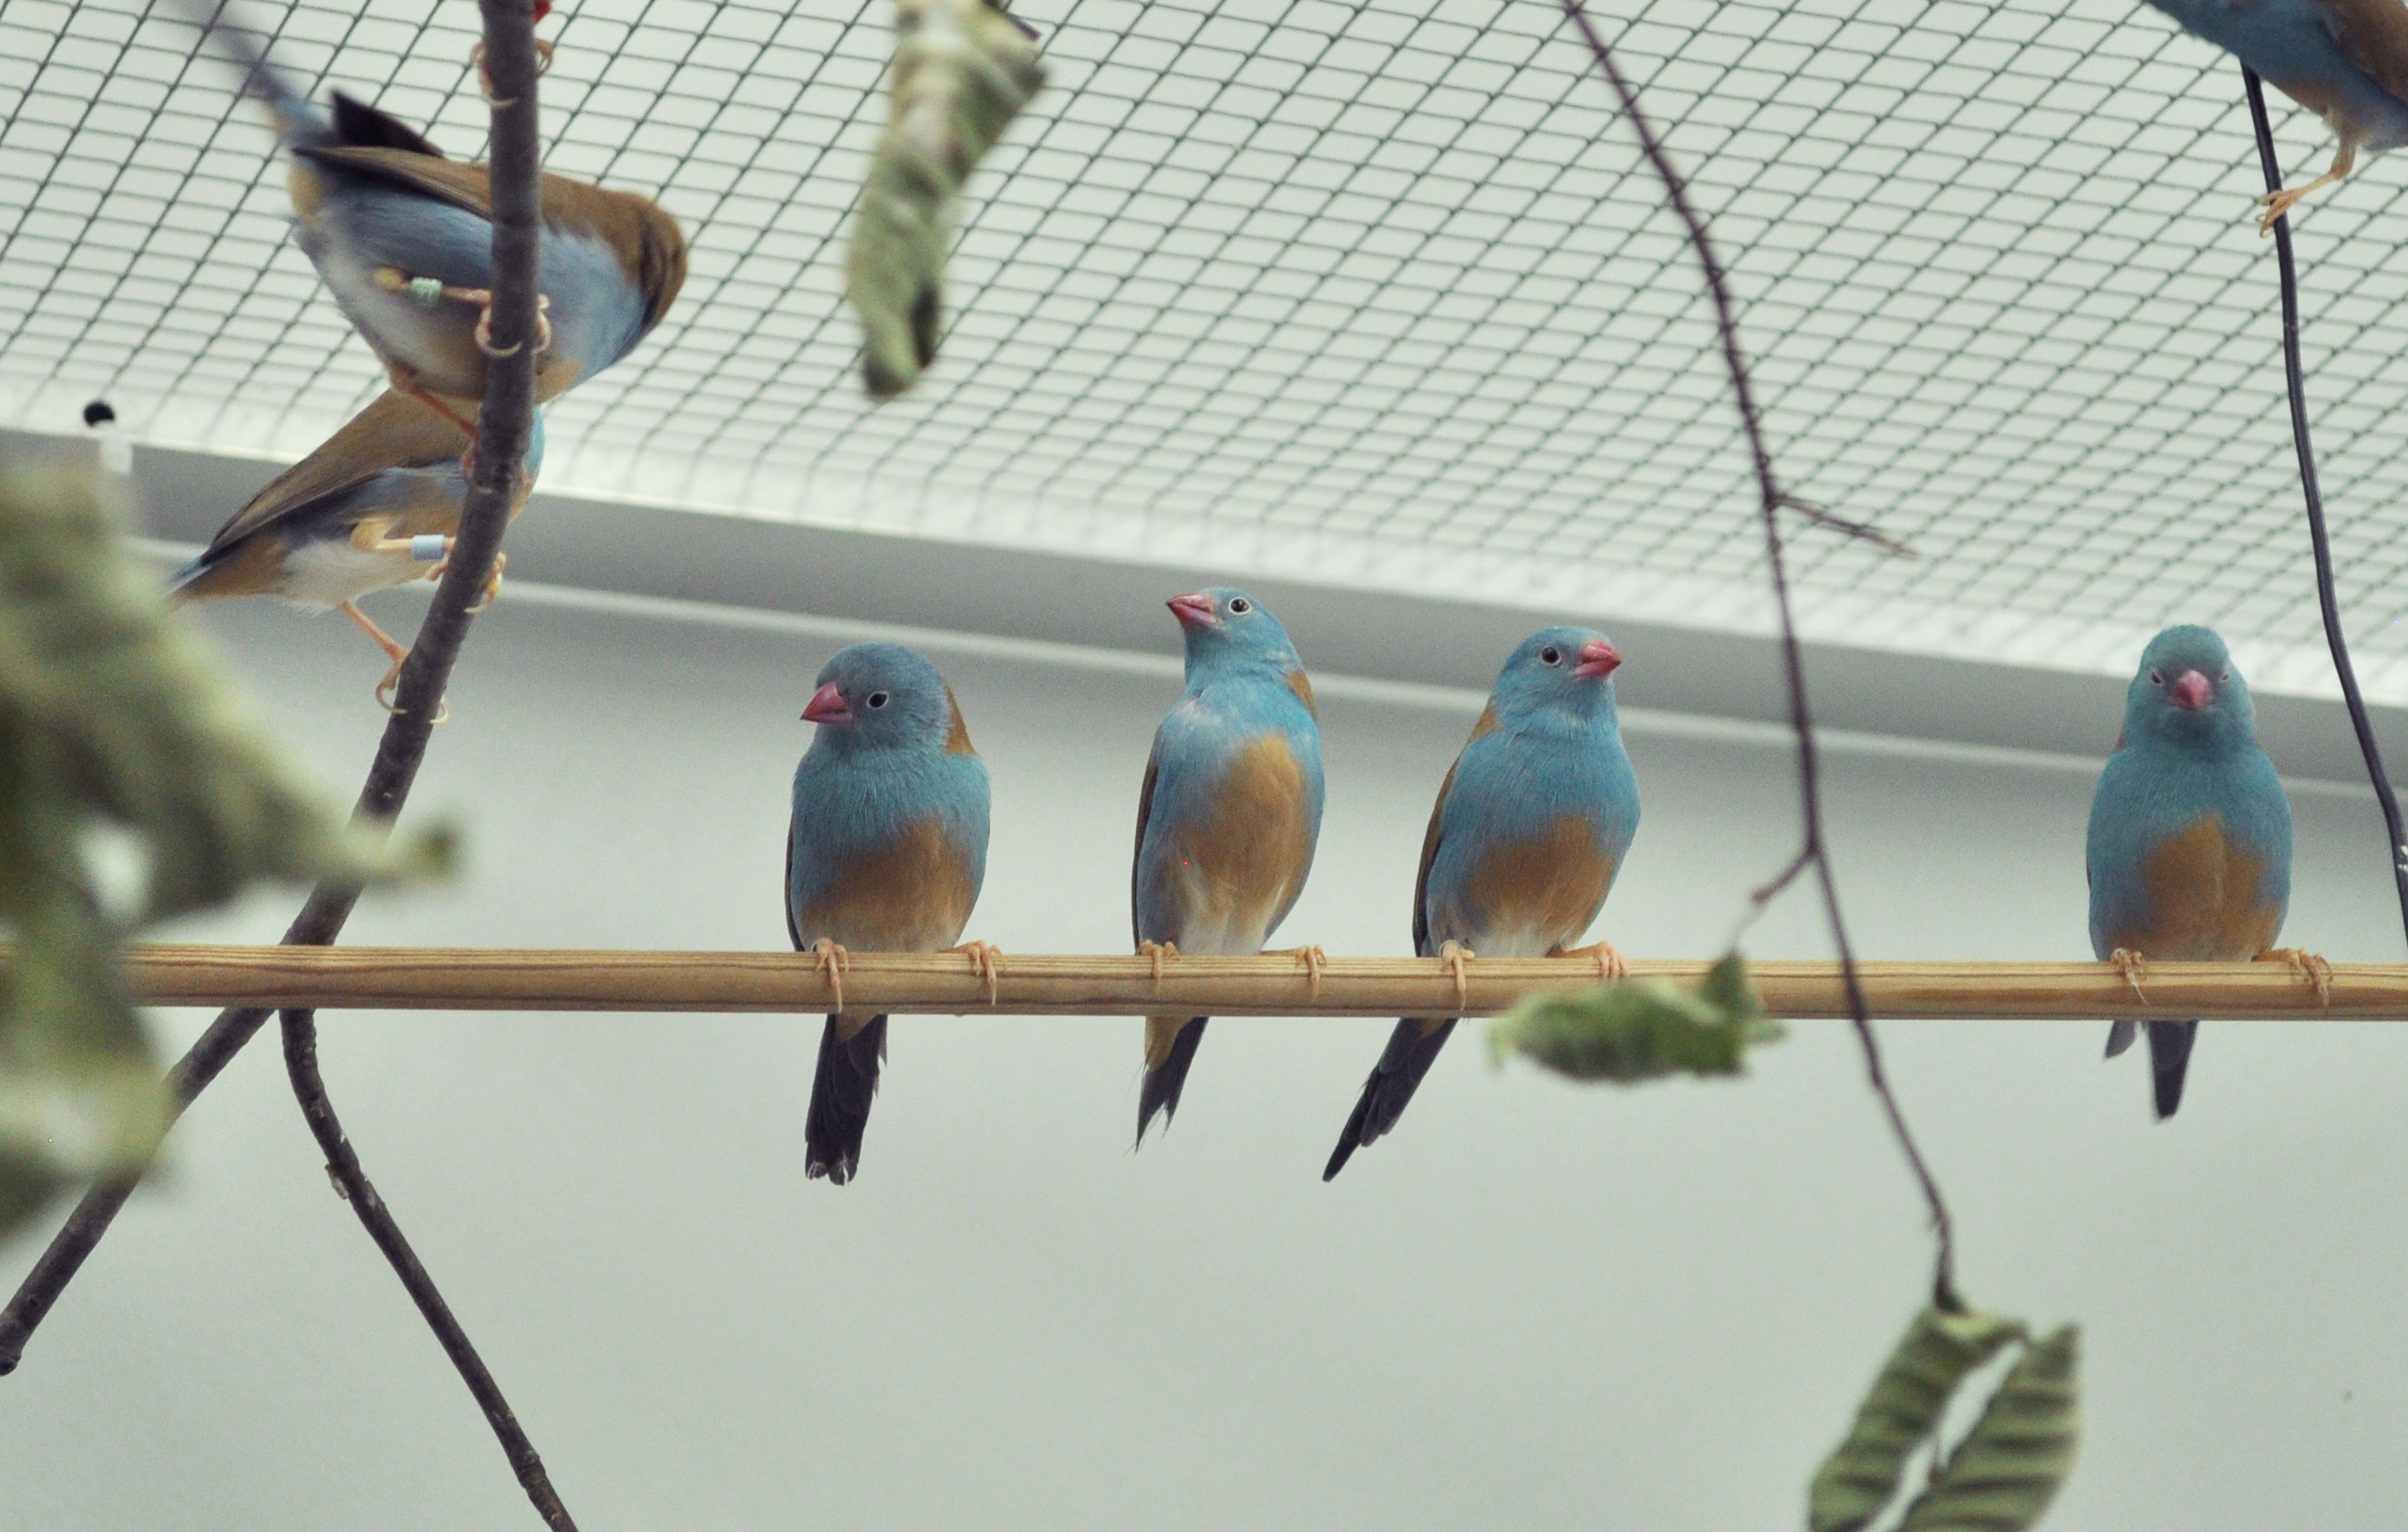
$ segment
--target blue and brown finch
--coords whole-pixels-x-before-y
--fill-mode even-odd
[[[1132,882],[1134,937],[1140,951],[1154,956],[1255,954],[1293,907],[1311,869],[1323,810],[1324,785],[1316,706],[1297,652],[1278,620],[1241,591],[1214,588],[1172,598],[1168,604],[1183,630],[1186,690],[1157,730],[1141,791]],[[1208,1018],[1148,1017],[1138,1139],[1157,1112],[1174,1113]]]
[[[846,648],[828,662],[801,717],[820,726],[795,776],[786,862],[786,904],[790,935],[797,951],[815,951],[836,986],[838,1011],[826,1017],[806,1126],[806,1173],[843,1184],[854,1175],[884,1049],[887,1017],[844,1010],[840,981],[849,950],[913,952],[965,951],[993,981],[995,951],[978,942],[955,948],[982,884],[989,834],[990,783],[949,687],[927,659],[897,644],[876,642]]]
[[[2225,49],[2268,82],[2325,121],[2340,141],[2329,171],[2300,187],[2272,193],[2262,198],[2261,233],[2311,192],[2347,177],[2360,150],[2380,150],[2408,145],[2408,7],[2399,0],[2148,0],[2188,31]]]
[[[2123,734],[2095,790],[2087,834],[2090,929],[2095,956],[2114,963],[2142,992],[2148,959],[2211,961],[2261,958],[2289,961],[2324,990],[2329,971],[2321,957],[2272,947],[2286,916],[2290,885],[2293,825],[2276,769],[2256,741],[2251,697],[2220,637],[2204,626],[2178,626],[2162,631],[2147,647],[2129,688]],[[2157,1116],[2170,1118],[2180,1103],[2198,1021],[2147,1022]],[[2134,1041],[2135,1023],[2114,1022],[2106,1051],[2114,1058]]]
[[[461,457],[469,438],[449,420],[408,395],[389,390],[304,460],[276,478],[219,531],[202,555],[172,578],[172,596],[188,601],[256,594],[273,595],[311,609],[339,609],[384,651],[393,666],[377,689],[380,699],[394,685],[408,651],[366,617],[355,602],[370,592],[440,575],[460,524],[466,490]],[[545,421],[538,410],[512,510],[523,507],[543,459]],[[499,588],[498,561],[487,594]]]
[[[290,184],[297,241],[355,327],[388,367],[396,389],[422,396],[473,437],[472,417],[484,391],[493,267],[489,167],[450,160],[429,140],[395,118],[337,92],[330,107],[318,106],[269,63],[250,36],[211,18],[207,28],[247,70],[247,87],[265,103],[292,163]],[[536,391],[538,402],[551,399],[624,356],[664,317],[687,274],[687,243],[674,220],[647,197],[543,174],[538,281],[543,307]]]
[[[1567,625],[1541,630],[1513,650],[1470,737],[1441,785],[1425,838],[1414,896],[1412,933],[1416,954],[1448,958],[1461,982],[1463,963],[1473,956],[1525,957],[1565,955],[1598,916],[1636,833],[1641,809],[1635,775],[1619,736],[1612,677],[1622,658],[1604,635]],[[1392,1129],[1456,1024],[1454,1018],[1401,1019],[1366,1083],[1325,1170],[1325,1181],[1335,1177],[1356,1150]],[[1601,974],[1619,976],[1624,965],[1610,944],[1580,950],[1597,958]]]

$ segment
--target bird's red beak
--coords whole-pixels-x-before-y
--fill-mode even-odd
[[[1602,637],[1586,641],[1580,652],[1579,662],[1571,673],[1577,678],[1601,678],[1610,676],[1623,662],[1623,656]]]
[[[840,723],[853,722],[853,717],[842,694],[835,683],[828,683],[818,688],[800,715],[803,721],[818,723]]]
[[[1199,592],[1171,597],[1167,604],[1173,614],[1183,628],[1201,628],[1212,626],[1217,621],[1211,597]]]
[[[2192,669],[2185,671],[2175,678],[2170,689],[2172,698],[2177,706],[2188,710],[2200,710],[2208,705],[2214,694],[2212,683],[2200,670]]]

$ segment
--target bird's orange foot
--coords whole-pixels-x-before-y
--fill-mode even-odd
[[[2286,963],[2299,976],[2313,985],[2321,1007],[2330,1008],[2332,975],[2330,963],[2320,955],[2300,948],[2274,948],[2258,953],[2254,961]]]
[[[1608,941],[1601,940],[1587,947],[1568,950],[1556,954],[1563,957],[1590,957],[1596,962],[1600,980],[1618,981],[1628,977],[1628,965],[1624,955]]]
[[[987,999],[990,1006],[997,1003],[1002,952],[1000,949],[983,941],[973,940],[945,950],[950,952],[965,954],[970,958],[973,968],[983,978],[987,990]]]
[[[815,957],[815,968],[827,981],[833,993],[833,1010],[841,1011],[844,1008],[842,974],[849,969],[850,954],[846,948],[830,938],[821,938],[810,950]]]
[[[1139,953],[1151,959],[1152,979],[1158,983],[1164,973],[1165,959],[1179,955],[1176,942],[1161,943],[1141,940],[1138,945]]]
[[[2266,194],[2258,199],[2257,206],[2263,210],[2258,217],[2258,231],[2261,236],[2270,235],[2273,230],[2275,223],[2286,215],[2304,196],[2304,191],[2284,191]]]
[[[1305,968],[1309,983],[1309,999],[1317,1001],[1322,976],[1327,960],[1326,952],[1316,945],[1308,945],[1288,949],[1268,951],[1261,954],[1266,956],[1286,955],[1298,957]]]
[[[2124,980],[2138,998],[2146,999],[2142,981],[2146,969],[2147,958],[2142,953],[2131,949],[2117,948],[2112,952],[2107,961]]]
[[[471,614],[480,614],[490,609],[497,598],[503,583],[503,572],[508,555],[496,551],[494,564],[484,583],[479,600],[466,609]]]
[[[500,358],[515,354],[520,347],[498,348],[493,344],[490,328],[492,317],[492,294],[486,290],[464,290],[472,301],[480,302],[480,312],[474,333],[475,343],[489,357]],[[553,337],[548,317],[549,296],[538,293],[537,296],[536,331],[536,352],[548,351]]]
[[[1467,961],[1477,955],[1472,950],[1453,939],[1443,942],[1438,955],[1453,974],[1459,1007],[1468,1005],[1468,978],[1466,970]]]

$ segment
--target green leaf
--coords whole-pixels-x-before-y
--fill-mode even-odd
[[[1723,1077],[1742,1073],[1744,1053],[1749,1045],[1776,1040],[1784,1035],[1779,1024],[1764,1018],[1761,1004],[1739,955],[1731,952],[1714,964],[1693,992],[1656,980],[1628,981],[1529,995],[1490,1026],[1489,1040],[1492,1061],[1518,1052],[1556,1072],[1580,1080],[1632,1083],[1677,1073]]]
[[[1928,1306],[1916,1316],[1868,1394],[1845,1439],[1820,1468],[1810,1489],[1808,1525],[1812,1532],[1854,1532],[1869,1525],[1893,1498],[1908,1458],[1938,1427],[1949,1399],[1964,1378],[2011,1341],[2027,1335],[2021,1323],[1977,1311],[1951,1312]]]
[[[871,396],[885,400],[909,389],[936,357],[946,262],[959,220],[962,187],[977,165],[1044,81],[1046,72],[1030,36],[990,0],[896,0],[896,36],[889,120],[862,191],[848,264],[848,294],[865,327],[864,380]]]
[[[0,1236],[74,1180],[140,1167],[153,1153],[168,1116],[159,1069],[116,970],[122,923],[106,913],[84,859],[93,829],[110,823],[129,833],[148,852],[149,880],[134,923],[173,917],[225,900],[253,880],[332,877],[366,881],[440,870],[451,853],[448,834],[410,837],[394,849],[344,824],[328,804],[288,774],[219,679],[223,666],[180,623],[165,615],[156,578],[122,554],[110,508],[87,477],[0,471],[0,934],[14,938],[0,969]]]
[[[1899,1532],[2024,1532],[2042,1516],[2074,1467],[2078,1444],[2077,1329],[2070,1324],[2027,1347],[1962,1441],[1949,1456],[1936,1482],[1911,1503]]]

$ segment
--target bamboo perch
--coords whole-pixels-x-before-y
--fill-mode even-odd
[[[140,1002],[164,1006],[475,1010],[605,1010],[814,1013],[833,1009],[836,995],[811,954],[791,952],[147,945],[128,950],[127,980]],[[1001,954],[994,995],[968,956],[853,953],[840,981],[847,1009],[908,1014],[1396,1016],[1498,1013],[1531,990],[1596,981],[1596,966],[1585,959],[1469,960],[1463,999],[1440,959],[1328,958],[1315,981],[1297,956],[1168,958],[1157,981],[1147,957]],[[2077,1020],[2196,1018],[2243,1020],[2408,1020],[2408,965],[2333,965],[2329,1004],[2300,972],[2281,962],[2149,965],[2139,995],[2112,966],[2097,963],[1869,963],[1859,966],[1872,1015],[1882,1019]],[[1845,1015],[1834,963],[1770,961],[1751,966],[1770,1012],[1795,1020]],[[1633,961],[1632,974],[1693,984],[1707,966],[1699,961]]]

